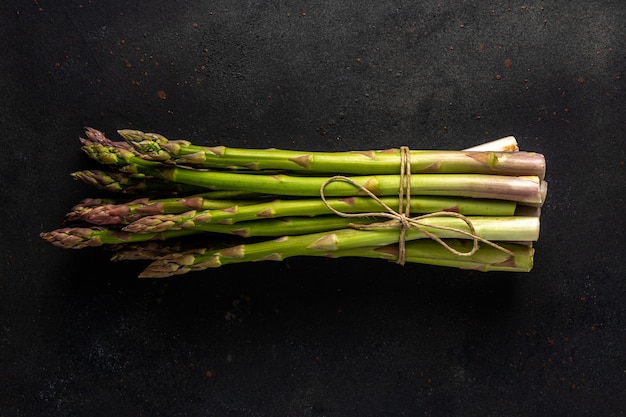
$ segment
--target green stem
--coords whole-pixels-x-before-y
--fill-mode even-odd
[[[491,246],[483,245],[477,252],[470,256],[459,256],[452,253],[436,242],[428,239],[409,241],[406,245],[406,262],[475,270],[483,272],[494,271],[519,272],[529,272],[533,266],[534,250],[531,245],[524,245],[499,242],[499,245],[513,253],[513,256]],[[398,244],[393,244],[385,247],[363,247],[332,252],[328,256],[333,258],[348,257],[363,257],[398,261]],[[445,241],[448,245],[461,252],[468,252],[471,248],[471,242],[467,240],[446,239]]]
[[[334,213],[318,198],[305,198],[292,200],[278,200],[256,204],[244,205],[239,204],[217,209],[198,211],[189,211],[181,214],[157,215],[136,218],[134,222],[124,227],[125,231],[136,233],[149,233],[160,232],[171,228],[196,227],[200,225],[209,223],[230,224],[246,221],[291,216],[316,216]],[[439,212],[443,211],[460,213],[464,215],[506,216],[515,215],[516,204],[510,201],[461,198],[424,196],[411,198],[411,214]],[[328,204],[333,208],[344,213],[355,213],[378,212],[385,210],[378,202],[368,197],[350,197],[344,198],[327,199]],[[398,212],[398,197],[382,197],[381,202]]]
[[[523,245],[499,242],[500,246],[513,253],[513,257],[509,254],[490,246],[483,246],[471,256],[461,257],[452,253],[436,242],[428,239],[406,242],[406,262],[476,270],[484,272],[491,271],[526,272],[532,270],[534,250],[531,245]],[[176,240],[163,242],[152,241],[121,245],[116,249],[112,261],[133,260],[153,261],[167,255],[173,256],[185,250],[200,250],[200,246],[195,247],[184,240]],[[323,255],[332,258],[350,257],[361,258],[372,258],[393,261],[398,261],[398,244],[392,244],[381,247],[374,247],[368,246],[335,251]],[[465,240],[445,239],[446,244],[461,252],[468,252],[472,246],[471,241]],[[204,250],[215,250],[228,246],[221,242],[211,242],[211,246]]]
[[[326,255],[337,250],[351,249],[368,246],[380,247],[398,242],[398,229],[393,227],[368,230],[345,229],[328,232],[291,236],[283,236],[277,239],[256,243],[247,243],[217,251],[193,251],[161,258],[151,263],[141,276],[146,277],[164,277],[228,264],[264,260],[282,260],[293,256]],[[509,217],[505,218],[484,217],[470,219],[478,236],[493,242],[502,240],[523,241],[537,241],[539,230],[539,220],[535,217]],[[433,217],[424,220],[426,230],[442,238],[464,239],[468,237],[458,232],[438,229],[433,226],[452,227],[468,233],[469,229],[463,221],[457,218],[441,217]],[[420,230],[410,229],[406,233],[406,242],[426,237]]]
[[[175,164],[214,169],[283,170],[321,173],[367,175],[394,174],[400,171],[400,149],[336,152],[308,152],[278,149],[251,149],[220,146],[212,147],[198,146],[186,141],[169,141],[162,135],[142,132],[137,130],[121,130],[117,132],[145,158]],[[543,177],[545,173],[545,161],[543,155],[530,152],[495,152],[420,150],[410,151],[411,170],[415,173],[470,173]]]
[[[469,174],[418,174],[410,176],[411,195],[451,196],[507,200],[533,205],[542,205],[545,197],[547,184],[537,176],[512,176]],[[174,167],[166,167],[158,170],[163,177],[175,182],[216,190],[230,190],[253,191],[279,195],[300,196],[319,196],[321,187],[329,178],[319,177],[284,175],[261,175],[203,171]],[[350,176],[355,183],[379,196],[398,195],[400,180],[400,175]],[[325,195],[331,197],[355,196],[363,193],[353,185],[343,181],[334,181],[325,188]]]

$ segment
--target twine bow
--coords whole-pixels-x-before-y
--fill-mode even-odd
[[[409,229],[414,229],[424,234],[429,238],[437,242],[450,252],[459,256],[473,256],[479,248],[479,242],[487,244],[513,256],[511,251],[477,235],[475,228],[469,218],[460,213],[443,211],[434,212],[410,218],[411,210],[410,204],[411,194],[411,174],[410,151],[409,147],[403,146],[400,150],[400,183],[398,195],[398,211],[394,210],[386,204],[377,196],[365,187],[348,177],[339,175],[331,177],[320,186],[320,198],[328,209],[338,216],[349,218],[381,217],[388,218],[388,221],[366,225],[356,224],[350,224],[351,228],[368,230],[386,228],[399,228],[398,251],[398,258],[396,262],[402,266],[406,261],[406,234]],[[347,182],[366,194],[380,205],[386,211],[376,212],[354,213],[344,213],[332,207],[328,202],[325,195],[325,190],[328,185],[335,181]],[[466,236],[473,241],[473,247],[467,252],[461,252],[455,249],[434,233],[427,228],[450,231]],[[453,227],[425,223],[423,220],[432,217],[453,217],[461,219],[467,226],[469,231]]]

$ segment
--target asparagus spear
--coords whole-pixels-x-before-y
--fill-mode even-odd
[[[534,250],[530,244],[516,244],[500,242],[500,246],[506,249],[508,253],[490,246],[483,246],[471,256],[460,257],[447,250],[437,242],[426,239],[407,242],[405,256],[406,262],[477,270],[482,272],[491,271],[526,272],[532,270]],[[212,240],[208,243],[205,239],[188,241],[190,239],[174,239],[166,242],[152,241],[114,245],[110,248],[115,252],[111,259],[112,261],[133,260],[155,260],[167,255],[173,256],[185,250],[204,250],[209,251],[226,248],[234,243]],[[321,255],[333,258],[347,257],[374,258],[392,261],[397,261],[399,252],[397,243],[381,247],[367,246],[333,251]],[[459,252],[469,252],[472,248],[472,241],[461,239],[445,239],[445,243]]]
[[[183,140],[169,141],[162,135],[126,129],[117,131],[143,158],[167,163],[213,169],[227,169],[272,170],[277,169],[318,173],[337,173],[365,175],[396,174],[400,168],[400,149],[341,152],[307,152],[277,149],[246,149],[221,146],[213,147],[198,146]],[[410,153],[411,168],[413,173],[470,173],[527,176],[537,176],[542,179],[545,173],[545,160],[542,154],[529,152],[453,151],[425,150],[415,150]]]
[[[516,139],[514,136],[508,136],[502,138],[483,143],[469,148],[464,149],[464,151],[478,151],[483,152],[487,151],[500,152],[516,152],[520,150]],[[125,147],[129,149],[128,141],[113,141],[107,138],[104,133],[93,128],[87,127],[85,131],[87,139],[80,139],[95,143],[100,143],[111,144],[118,147]],[[171,144],[182,143],[184,144],[189,142],[184,140],[174,141],[168,141],[163,135],[152,133],[148,133],[147,135],[153,136],[148,140],[156,140],[157,143],[163,143],[168,142]],[[130,141],[136,141],[135,138],[129,138]],[[132,135],[133,130],[126,130]],[[142,141],[140,137],[138,141]]]
[[[256,243],[243,244],[217,251],[196,250],[174,255],[165,256],[153,262],[142,272],[141,277],[164,277],[234,263],[265,260],[282,260],[292,256],[323,255],[339,250],[352,249],[362,247],[379,247],[395,243],[398,239],[398,231],[391,228],[368,230],[347,229],[293,236],[283,236],[277,239]],[[538,239],[539,221],[536,217],[515,217],[503,218],[485,217],[470,219],[477,235],[481,238],[494,242],[499,240],[534,241]],[[436,226],[449,226],[466,233],[470,231],[466,223],[457,218],[432,217],[424,220],[429,225],[425,229],[441,238],[468,238],[465,234],[450,230],[432,228]],[[419,230],[408,229],[405,236],[407,241],[424,238],[425,234]]]
[[[406,242],[406,262],[475,270],[483,272],[491,271],[528,272],[533,268],[533,262],[534,250],[531,245],[525,245],[499,242],[500,246],[506,249],[509,254],[491,246],[483,246],[471,256],[459,256],[452,253],[436,242],[428,239]],[[398,244],[393,244],[383,247],[363,247],[352,249],[334,251],[324,255],[332,258],[347,257],[362,257],[384,259],[395,262],[398,258]],[[471,243],[467,240],[446,239],[445,243],[460,252],[468,252],[471,248]]]
[[[347,218],[330,215],[313,217],[285,217],[278,219],[253,220],[232,224],[201,223],[167,228],[161,232],[145,233],[137,233],[100,227],[67,227],[40,234],[42,238],[55,246],[68,249],[81,249],[86,247],[157,240],[164,240],[203,233],[216,233],[246,237],[276,237],[302,235],[332,231],[348,228],[352,226],[367,225],[380,221],[376,218]],[[488,216],[490,217],[468,217],[479,236],[487,240],[528,242],[537,240],[539,231],[539,219],[535,217],[524,217],[520,216],[506,217]],[[426,231],[442,238],[467,238],[467,236],[454,231],[435,229],[435,227],[449,227],[469,232],[467,225],[457,218],[433,217],[424,221]],[[426,237],[421,231],[413,230],[408,240]],[[382,229],[391,236],[397,241],[399,233],[393,228]],[[367,231],[362,232],[373,232],[382,234],[383,230]]]
[[[541,206],[545,197],[547,183],[536,176],[525,176],[521,177],[511,176],[472,174],[417,174],[410,177],[412,195],[424,195],[451,196],[507,200]],[[200,171],[175,167],[159,168],[160,174],[171,181],[213,189],[229,189],[295,196],[318,196],[321,187],[329,178],[317,177],[281,175],[262,176],[258,175]],[[400,175],[349,176],[353,182],[379,196],[398,195],[400,180]],[[341,181],[337,181],[328,185],[325,189],[326,196],[352,196],[362,194],[354,185]]]
[[[291,216],[315,216],[333,213],[322,200],[315,198],[289,200],[277,200],[265,203],[245,205],[238,204],[222,209],[203,210],[199,211],[194,210],[175,215],[160,214],[137,218],[123,229],[128,232],[139,233],[152,233],[166,230],[172,228],[196,227],[201,224],[212,223],[231,224],[243,221]],[[515,214],[516,204],[510,201],[444,197],[423,196],[411,198],[411,213],[429,213],[442,211],[455,212],[467,215],[477,215],[510,216]],[[375,200],[365,197],[349,197],[345,198],[326,199],[327,203],[335,209],[345,213],[358,213],[378,211],[382,210],[381,205]],[[398,197],[384,197],[379,200],[394,210],[398,211]]]
[[[532,269],[534,250],[531,245],[500,243],[510,254],[489,246],[483,246],[471,256],[460,257],[452,253],[436,242],[426,239],[406,242],[406,262],[478,270],[483,272],[491,271],[527,272]],[[115,252],[111,259],[112,261],[133,260],[153,261],[167,255],[173,256],[185,250],[200,249],[201,245],[191,249],[192,244],[182,240],[160,242],[153,241],[119,245],[113,248]],[[350,257],[365,258],[373,258],[393,261],[397,261],[399,250],[397,243],[381,247],[368,246],[342,250],[338,250],[321,255],[332,258]],[[445,239],[445,243],[460,252],[467,252],[472,249],[472,243],[468,240]],[[206,250],[215,250],[228,246],[220,242],[216,245],[210,242],[210,246],[206,246],[208,242],[203,242]]]
[[[419,240],[406,243],[406,262],[474,270],[483,272],[494,271],[519,272],[527,272],[532,269],[534,250],[532,246],[507,243],[499,243],[511,253],[506,253],[490,246],[483,246],[471,256],[463,257],[452,254],[436,242],[429,240]],[[112,257],[112,261],[129,260],[156,260],[165,256],[176,257],[180,256],[178,247],[156,245],[156,242],[147,242],[150,246],[133,245],[121,249]],[[369,246],[316,254],[317,255],[332,258],[352,257],[357,258],[371,258],[396,261],[398,257],[398,244],[393,244],[381,247]],[[466,251],[470,249],[465,240],[445,239],[446,244],[460,251]],[[151,278],[146,274],[143,278]],[[157,277],[163,278],[169,275]]]

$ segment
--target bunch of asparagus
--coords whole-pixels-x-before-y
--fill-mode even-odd
[[[515,138],[509,137],[461,151],[416,150],[398,149],[344,152],[309,152],[274,149],[248,149],[198,146],[184,140],[169,140],[161,135],[133,130],[119,130],[122,141],[113,141],[98,130],[87,128],[81,141],[83,152],[104,166],[103,170],[85,170],[73,173],[73,177],[104,191],[106,196],[81,200],[64,218],[64,227],[40,234],[42,238],[58,247],[75,249],[103,246],[114,250],[113,260],[141,259],[152,261],[139,277],[159,278],[236,263],[267,260],[280,261],[293,256],[364,257],[487,271],[530,271],[533,265],[533,243],[538,239],[540,209],[546,197],[545,160],[542,154],[519,151]]]

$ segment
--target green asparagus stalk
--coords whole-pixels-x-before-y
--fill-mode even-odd
[[[466,257],[462,257],[453,254],[436,242],[429,240],[417,240],[406,243],[406,260],[410,263],[414,263],[475,270],[483,272],[494,271],[519,272],[527,272],[532,269],[534,250],[531,245],[522,245],[506,243],[499,244],[513,254],[506,253],[490,246],[483,246],[473,255]],[[145,243],[130,244],[116,250],[111,260],[116,261],[130,260],[153,261],[165,256],[176,257],[183,249],[183,242],[176,242],[173,246],[167,242],[143,242]],[[352,257],[357,258],[372,258],[393,261],[398,261],[398,244],[392,244],[381,247],[361,247],[352,249],[338,250],[327,253],[320,253],[320,256],[332,258]],[[445,243],[462,253],[471,250],[471,244],[466,240],[445,239]],[[212,245],[208,250],[215,250]]]
[[[213,251],[197,250],[160,258],[152,263],[142,272],[141,277],[163,277],[235,263],[265,260],[281,260],[294,256],[313,256],[326,255],[331,252],[362,247],[378,247],[397,243],[399,230],[389,227],[369,230],[347,229],[293,236],[283,236],[277,239],[256,243],[243,244],[221,250]],[[478,237],[493,242],[502,240],[529,241],[536,241],[539,233],[539,220],[535,217],[510,217],[504,218],[490,217],[470,218]],[[444,239],[465,239],[470,230],[467,224],[459,218],[451,217],[431,217],[424,220],[426,230]],[[406,231],[405,240],[410,241],[427,237],[422,231],[410,229]],[[454,230],[434,228],[442,226],[454,228]]]
[[[406,262],[477,270],[482,272],[493,271],[526,272],[532,270],[534,250],[530,244],[523,245],[499,242],[501,246],[506,249],[509,254],[491,246],[482,246],[474,255],[461,257],[452,253],[436,242],[426,239],[406,242]],[[217,240],[196,240],[191,242],[187,239],[175,239],[162,242],[152,241],[116,245],[112,245],[111,250],[115,252],[110,260],[114,261],[133,260],[152,261],[167,255],[174,256],[182,251],[199,250],[211,251],[232,246],[233,242],[224,242]],[[381,247],[360,247],[351,249],[337,250],[323,255],[332,258],[350,257],[363,258],[373,258],[393,261],[397,261],[399,252],[398,244],[392,244]],[[472,242],[468,240],[445,239],[445,243],[459,252],[466,253],[472,249]]]
[[[422,239],[406,243],[406,262],[475,270],[483,272],[494,271],[519,272],[528,272],[533,268],[533,262],[534,250],[531,245],[524,245],[499,242],[499,245],[506,249],[508,253],[491,246],[483,245],[472,256],[458,256],[445,249],[442,245],[432,240]],[[332,258],[351,257],[385,259],[391,261],[397,261],[399,252],[397,243],[382,247],[362,247],[351,249],[333,251],[323,255]],[[468,252],[472,246],[470,241],[464,240],[446,239],[445,243],[460,252]]]
[[[520,150],[515,136],[508,136],[502,138],[483,143],[469,148],[464,149],[464,151],[487,152],[517,152]],[[87,126],[85,133],[87,137],[86,139],[81,138],[81,140],[88,141],[92,143],[104,143],[119,147],[128,147],[130,141],[135,142],[142,141],[142,137],[132,133],[140,131],[124,130],[120,132],[128,132],[128,134],[136,137],[130,137],[121,142],[109,140],[102,132]],[[158,144],[168,142],[174,145],[177,143],[186,144],[189,142],[184,140],[173,141],[169,141],[162,135],[154,133],[144,133],[144,135],[152,136],[147,141],[155,140]],[[152,153],[159,151],[156,148],[148,151]],[[130,145],[134,148],[136,145]]]
[[[245,205],[235,205],[222,209],[204,210],[200,211],[194,210],[175,215],[155,215],[137,218],[123,229],[128,232],[139,233],[151,233],[164,231],[173,228],[197,227],[209,223],[229,224],[258,219],[264,219],[291,216],[315,216],[333,213],[320,198],[316,198],[289,200],[277,200],[265,203]],[[424,196],[412,198],[410,204],[412,214],[437,212],[442,211],[455,212],[467,215],[511,216],[515,214],[516,204],[510,201],[461,198]],[[346,198],[327,199],[327,203],[335,209],[345,213],[358,213],[379,211],[384,208],[375,200],[365,197],[350,197]],[[384,197],[379,201],[398,212],[398,197]]]
[[[170,224],[162,227],[164,233],[170,231],[187,230],[217,233],[233,234],[243,237],[299,235],[330,231],[361,225],[370,225],[374,223],[381,223],[381,219],[364,217],[360,218],[348,218],[331,215],[312,217],[285,217],[277,219],[253,220],[232,224],[203,223],[190,221],[186,224]],[[467,216],[479,237],[492,241],[505,241],[528,242],[537,240],[539,232],[539,219],[535,217],[511,216]],[[429,217],[420,222],[425,225],[424,229],[436,236],[443,238],[468,238],[468,235],[455,231],[460,230],[466,233],[471,232],[466,223],[459,218],[445,216]],[[382,235],[387,232],[386,238],[398,241],[397,226],[375,230]],[[421,231],[411,229],[408,240],[426,237]],[[143,233],[129,232],[135,236]],[[455,230],[446,230],[441,228],[449,228]],[[147,233],[151,235],[159,232]]]
[[[126,129],[118,132],[143,158],[172,164],[187,165],[202,168],[215,169],[282,170],[321,173],[368,175],[395,174],[400,170],[400,149],[341,152],[307,152],[277,149],[245,149],[220,146],[214,147],[196,146],[185,140],[169,141],[162,135]],[[469,173],[526,176],[536,176],[543,180],[545,172],[545,161],[543,155],[530,152],[497,152],[418,150],[410,152],[411,169],[413,173]]]
[[[525,176],[521,177],[511,176],[472,174],[417,174],[410,177],[412,195],[450,196],[506,200],[538,206],[542,206],[547,190],[547,183],[536,176]],[[316,177],[281,175],[264,176],[247,174],[237,174],[221,172],[200,171],[176,167],[159,168],[159,174],[171,181],[217,190],[227,189],[264,192],[270,194],[279,194],[293,196],[319,196],[321,187],[329,179],[324,177]],[[379,196],[398,195],[400,180],[400,175],[349,176],[353,182]],[[356,196],[364,193],[351,184],[343,181],[336,181],[325,187],[325,195],[331,197]]]
[[[360,225],[370,225],[381,220],[377,218],[347,218],[331,215],[312,217],[286,217],[278,219],[253,220],[232,224],[207,223],[175,228],[172,226],[161,232],[145,233],[136,233],[100,227],[86,228],[82,227],[64,228],[42,233],[41,237],[55,246],[68,249],[81,249],[87,247],[125,243],[132,243],[156,240],[164,240],[203,233],[213,233],[237,236],[246,238],[255,237],[275,237],[305,235],[334,231]],[[488,240],[526,242],[536,241],[539,233],[539,219],[535,217],[523,217],[519,216],[505,217],[487,216],[489,217],[468,217],[479,236]],[[468,238],[468,236],[455,231],[436,229],[438,227],[447,227],[469,232],[467,225],[457,218],[443,217],[433,217],[424,220],[425,230],[442,238]],[[398,233],[394,226],[385,229],[362,231],[381,234],[386,233],[397,241]],[[426,237],[422,232],[414,230],[409,233],[408,240]]]

